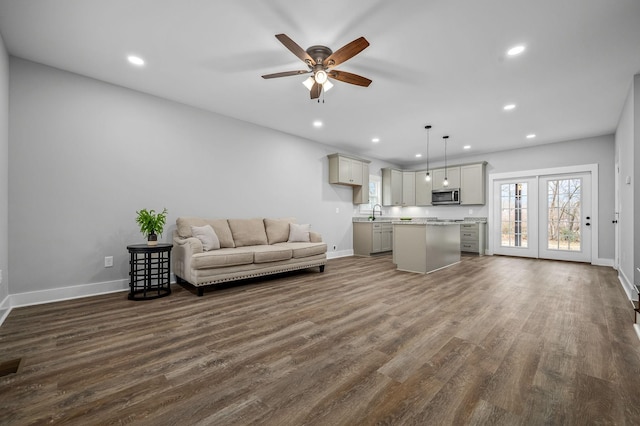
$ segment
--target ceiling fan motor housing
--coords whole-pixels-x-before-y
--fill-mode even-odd
[[[315,63],[319,65],[330,66],[330,64],[324,64],[324,60],[330,56],[334,52],[328,47],[319,45],[315,45],[310,47],[305,51],[317,62]]]

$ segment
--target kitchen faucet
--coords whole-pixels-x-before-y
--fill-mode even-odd
[[[375,204],[373,207],[372,215],[374,220],[375,220],[375,215],[376,207],[380,207],[380,218],[382,215],[382,206],[379,204]]]

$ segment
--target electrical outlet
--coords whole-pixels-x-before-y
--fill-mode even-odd
[[[113,267],[113,256],[106,256],[104,259],[104,266],[105,268],[109,267]]]
[[[336,214],[339,214],[339,208],[336,208]]]

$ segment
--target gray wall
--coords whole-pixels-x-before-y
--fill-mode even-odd
[[[602,136],[523,148],[450,160],[449,164],[458,164],[482,161],[487,161],[487,183],[489,174],[521,171],[589,164],[598,164],[599,181],[598,182],[599,200],[597,220],[599,228],[598,237],[599,246],[597,256],[601,259],[613,259],[615,251],[614,226],[611,221],[614,215],[614,139],[613,135]],[[484,206],[443,206],[424,208],[402,208],[402,214],[409,216],[425,215],[446,218],[461,218],[467,216],[488,216],[488,204]],[[444,164],[437,163],[432,167],[440,167]]]
[[[640,75],[636,75],[633,79],[618,125],[615,137],[616,160],[619,165],[619,224],[619,272],[629,284],[640,283],[639,275],[634,266],[640,267],[640,216],[633,213],[640,211],[640,189],[638,179],[635,173],[636,165],[640,159],[640,150],[636,149],[640,143]],[[630,184],[625,183],[628,176],[630,180]]]
[[[2,272],[2,282],[0,282],[0,306],[2,302],[8,295],[8,283],[9,279],[8,260],[8,195],[9,187],[8,178],[9,174],[8,170],[9,166],[8,160],[9,138],[9,58],[2,38],[0,35],[0,269]],[[0,319],[3,314],[0,310]]]
[[[42,65],[10,57],[10,169],[9,210],[11,221],[9,233],[11,279],[9,287],[10,294],[123,279],[128,275],[127,244],[145,242],[134,221],[135,211],[141,208],[169,209],[168,223],[174,228],[177,216],[196,215],[208,217],[271,217],[294,216],[322,234],[332,253],[352,250],[351,218],[353,214],[352,188],[328,184],[328,154],[336,152],[335,148]],[[114,256],[114,268],[104,268],[104,256]],[[171,242],[170,228],[160,240]],[[385,164],[373,162],[378,169]]]
[[[11,223],[8,240],[11,251],[7,259],[11,272],[10,294],[126,279],[128,271],[126,244],[144,242],[134,222],[135,210],[142,208],[168,209],[170,227],[161,239],[168,242],[177,216],[198,215],[213,217],[266,217],[295,216],[323,234],[332,255],[348,254],[352,247],[351,216],[357,211],[351,203],[352,191],[349,187],[328,184],[328,164],[326,156],[338,149],[92,79],[12,57],[10,61],[10,78],[9,215]],[[599,258],[614,258],[614,247],[611,220],[613,212],[613,136],[605,136],[451,160],[450,164],[488,160],[488,173],[496,173],[594,163],[600,164]],[[471,213],[468,207],[397,208],[385,209],[385,215],[424,215],[444,217],[487,216],[487,206],[474,206]],[[390,164],[373,159],[369,169],[375,175]],[[114,256],[114,268],[103,268],[104,256]]]

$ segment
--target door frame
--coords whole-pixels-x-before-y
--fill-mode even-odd
[[[591,173],[591,201],[592,205],[591,212],[594,219],[591,226],[592,230],[591,243],[591,264],[599,264],[599,253],[598,249],[599,243],[599,200],[598,195],[599,191],[598,164],[589,164],[541,169],[537,169],[513,172],[495,173],[490,173],[488,178],[489,202],[488,215],[487,220],[489,233],[488,238],[488,247],[487,254],[494,255],[494,243],[495,239],[492,233],[499,229],[499,224],[495,224],[496,211],[500,206],[495,203],[494,185],[494,181],[498,180],[515,179],[534,178],[539,181],[542,176],[582,173]]]

